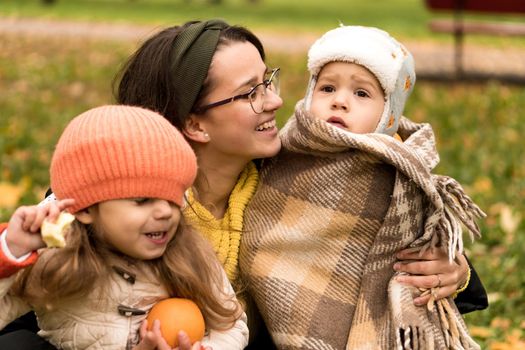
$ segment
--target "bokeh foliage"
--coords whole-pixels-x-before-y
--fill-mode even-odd
[[[221,18],[233,23],[247,26],[253,30],[269,29],[280,32],[295,33],[299,32],[306,33],[315,32],[319,34],[338,25],[338,23],[377,26],[395,34],[397,38],[411,39],[431,36],[427,23],[433,17],[451,17],[449,12],[432,13],[425,7],[425,0],[376,0],[372,1],[350,0],[332,0],[328,1],[310,0],[222,0],[221,5],[210,5],[211,0],[56,0],[52,6],[42,6],[42,0],[1,0],[0,5],[0,14],[4,16],[25,17],[35,17],[46,19],[93,21],[141,24],[170,25],[193,19]],[[512,14],[469,13],[464,17],[475,20],[493,20],[523,23],[523,16]],[[468,38],[473,42],[489,42],[496,45],[517,45],[525,47],[525,40],[500,37],[496,39],[486,36]],[[441,41],[450,39],[450,35],[439,35],[434,37]]]

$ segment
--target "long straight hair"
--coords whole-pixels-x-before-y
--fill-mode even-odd
[[[65,303],[85,298],[92,290],[100,290],[100,297],[104,296],[102,287],[111,280],[111,274],[115,274],[109,262],[111,257],[117,255],[132,262],[136,260],[113,251],[94,231],[94,225],[85,225],[75,220],[67,237],[67,244],[65,248],[44,250],[36,264],[24,270],[20,275],[12,288],[13,292],[27,300],[36,307],[49,309],[58,308]],[[233,296],[227,296],[224,291],[224,286],[227,280],[211,246],[201,235],[184,224],[181,217],[181,221],[174,237],[169,243],[163,255],[159,258],[140,262],[150,268],[156,278],[168,292],[171,297],[179,297],[191,299],[200,307],[208,328],[223,330],[230,328],[243,312],[237,303],[233,300]]]

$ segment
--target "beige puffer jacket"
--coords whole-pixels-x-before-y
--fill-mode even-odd
[[[39,334],[59,349],[130,349],[139,342],[138,330],[142,321],[146,318],[147,313],[156,302],[168,297],[167,291],[149,275],[132,266],[124,267],[125,263],[116,261],[109,285],[103,289],[107,300],[99,300],[98,290],[92,291],[87,298],[52,310],[35,309],[41,330]],[[237,321],[233,328],[227,331],[220,331],[208,330],[202,345],[211,346],[214,350],[227,349],[243,349],[248,343],[248,329],[246,323],[246,314]],[[0,311],[0,329],[4,328],[8,323],[32,309],[30,305],[20,298],[9,293],[10,288],[15,279],[15,275],[0,280]],[[225,276],[225,288],[232,294],[233,289]],[[45,254],[39,258],[39,263],[44,258]]]

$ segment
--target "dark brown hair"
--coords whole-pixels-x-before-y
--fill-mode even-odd
[[[175,92],[175,83],[180,84],[185,82],[174,82],[173,75],[173,66],[172,61],[174,42],[179,34],[198,21],[192,21],[179,26],[168,27],[146,40],[126,62],[113,81],[113,90],[117,103],[142,107],[153,110],[162,115],[181,131],[184,126],[188,115],[177,115]],[[255,35],[244,27],[236,26],[228,26],[220,31],[218,44],[215,52],[233,42],[250,42],[256,47],[263,61],[265,57],[264,49],[261,42]],[[214,84],[207,76],[201,88],[193,107],[198,106]]]

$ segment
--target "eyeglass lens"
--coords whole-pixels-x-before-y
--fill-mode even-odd
[[[264,110],[264,106],[266,91],[267,88],[279,96],[279,70],[271,71],[271,76],[266,81],[255,86],[253,90],[248,97],[250,102],[251,106],[255,113],[262,113]]]

